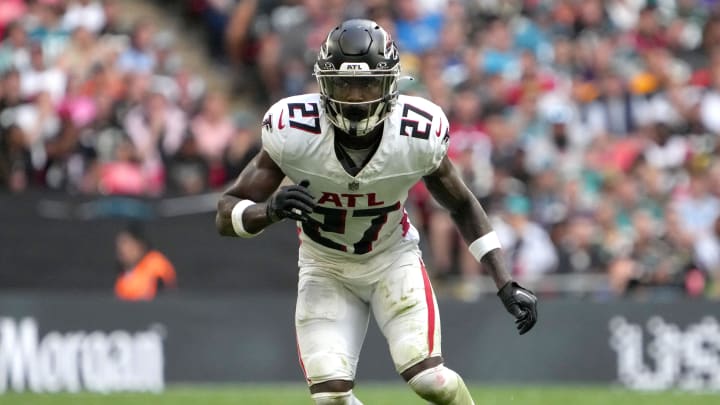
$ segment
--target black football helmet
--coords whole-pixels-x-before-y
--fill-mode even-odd
[[[400,72],[399,56],[397,48],[390,35],[374,21],[363,19],[351,19],[334,28],[322,45],[314,67],[314,74],[318,82],[321,96],[327,117],[336,127],[353,136],[364,136],[384,120],[390,113],[398,97],[397,84]]]

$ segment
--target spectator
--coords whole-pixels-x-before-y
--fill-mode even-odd
[[[167,176],[166,185],[171,192],[178,192],[182,194],[197,194],[208,190],[211,171],[208,162],[203,159],[199,153],[196,140],[189,136],[184,138],[180,147],[173,157],[167,163]]]
[[[120,271],[117,277],[115,285],[115,296],[119,299],[125,301],[149,301],[155,299],[157,295],[166,289],[176,288],[176,275],[174,267],[168,259],[158,250],[153,249],[142,228],[138,224],[134,223],[116,235],[116,253]]]
[[[186,115],[166,97],[160,89],[154,88],[142,103],[134,107],[128,112],[123,125],[124,129],[129,136],[137,150],[144,169],[152,181],[154,193],[161,193],[165,183],[165,163],[183,146],[186,128]]]
[[[712,280],[712,284],[709,290],[709,295],[714,298],[720,298],[720,216],[715,221],[712,229],[708,232],[700,236],[696,241],[693,248],[695,261],[702,270],[711,276]]]
[[[423,10],[420,6],[421,1],[415,0],[401,0],[393,2],[396,15],[395,28],[397,41],[400,48],[409,53],[420,55],[430,50],[436,46],[439,39],[437,34],[442,31],[443,25],[443,16],[439,13],[437,9]]]
[[[210,166],[210,170],[222,170],[223,159],[232,139],[235,134],[236,130],[227,110],[227,101],[221,93],[211,93],[206,96],[200,111],[191,122],[190,127],[193,140],[195,143],[198,153]],[[218,185],[223,184],[225,180],[223,175],[223,180]]]
[[[481,57],[480,62],[481,70],[484,74],[493,75],[498,74],[517,78],[520,74],[520,56],[516,49],[513,48],[512,38],[508,22],[501,19],[496,19],[490,23],[486,31],[483,32]]]
[[[462,19],[455,18],[453,19],[448,18],[449,21],[444,26],[441,32],[439,50],[443,59],[442,78],[448,87],[453,87],[469,79],[469,73],[465,63],[469,54],[466,40],[468,28]],[[457,7],[458,2],[453,2],[456,6]]]
[[[720,215],[720,199],[716,196],[712,194],[709,188],[711,182],[706,169],[695,169],[690,175],[686,190],[677,193],[673,201],[673,209],[677,212],[681,227],[688,235],[701,235],[710,231],[714,222]]]
[[[208,31],[207,46],[210,57],[217,62],[223,62],[226,56],[224,43],[225,44],[224,38],[231,12],[231,7],[235,6],[233,1],[223,0],[207,0],[202,12],[202,16]],[[254,0],[249,3],[256,3]]]
[[[523,195],[509,195],[504,202],[504,214],[494,225],[501,242],[514,278],[522,280],[529,284],[533,284],[545,274],[555,271],[558,259],[556,249],[553,245],[549,235],[543,228],[529,218],[530,210],[530,201]]]
[[[588,107],[588,122],[590,130],[594,136],[609,136],[613,138],[624,138],[637,130],[638,126],[646,123],[647,106],[644,100],[631,94],[627,89],[626,84],[618,73],[607,72],[600,78],[601,84],[599,98]]]
[[[254,119],[249,119],[241,114],[238,114],[234,119],[235,123],[234,125],[237,129],[229,145],[224,158],[225,166],[224,178],[229,179],[236,178],[242,170],[260,150],[261,146],[259,137],[260,131],[256,128],[257,126]],[[211,184],[215,183],[211,178]]]
[[[633,47],[640,52],[656,48],[663,48],[668,46],[668,39],[666,36],[666,32],[660,24],[661,19],[657,7],[650,5],[646,5],[639,13],[638,19],[632,34]]]
[[[168,78],[173,82],[167,87],[176,89],[173,96],[178,106],[187,114],[194,114],[198,112],[201,103],[206,94],[206,86],[203,79],[183,68],[180,68]]]
[[[111,91],[112,87],[106,88],[101,86],[107,83],[112,85],[117,80],[122,81],[122,84],[117,86],[118,93],[112,92],[118,96],[115,107],[118,116],[122,121],[126,118],[130,110],[141,105],[146,99],[150,90],[151,82],[151,76],[146,74],[130,72],[124,73],[120,72],[116,66],[103,66],[102,74],[96,78],[99,83],[93,83],[94,87],[96,91]]]
[[[562,185],[562,180],[555,170],[549,168],[539,173],[534,177],[529,185],[528,194],[533,207],[532,217],[542,226],[547,229],[551,228],[554,225],[563,222],[567,219],[570,210],[569,203],[563,198]]]
[[[720,136],[720,119],[715,112],[720,108],[720,50],[713,49],[713,54],[717,56],[712,59],[712,64],[709,68],[709,87],[703,96],[699,107],[700,118],[703,125],[706,129],[716,136]],[[718,25],[720,30],[720,21]]]
[[[44,58],[44,63],[51,65],[55,63],[57,57],[62,53],[70,38],[70,32],[62,26],[61,21],[63,9],[63,5],[60,1],[54,0],[39,0],[31,4],[30,12],[25,20],[27,30],[31,40],[41,46]]]
[[[11,70],[23,70],[29,67],[30,63],[30,43],[26,31],[18,21],[10,24],[7,28],[7,33],[4,40],[0,44],[0,74]]]
[[[680,253],[684,251],[672,245],[672,241],[667,240],[655,217],[650,212],[640,210],[635,212],[632,218],[634,237],[634,243],[630,259],[633,265],[632,276],[629,282],[629,289],[648,286],[659,287],[674,287],[671,293],[678,294],[683,294],[683,272],[689,264],[689,256]]]
[[[74,161],[72,177],[73,186],[81,192],[89,194],[99,193],[106,194],[145,194],[146,190],[142,173],[142,168],[136,158],[136,154],[131,142],[122,131],[113,108],[113,101],[108,95],[100,94],[94,97],[95,113],[92,121],[77,130],[79,139],[78,152],[79,158]],[[123,165],[130,163],[131,167],[137,169],[126,175],[126,180],[135,184],[141,183],[143,185],[131,187],[131,191],[126,192],[124,187],[121,192],[107,180],[108,168],[112,167],[112,163]],[[121,151],[120,147],[125,147],[126,152]],[[142,181],[136,181],[138,177]]]
[[[0,121],[2,119],[2,112],[22,104],[24,100],[21,93],[21,84],[20,75],[17,70],[10,70],[0,75]],[[0,122],[4,126],[7,124],[3,121]]]
[[[670,127],[662,122],[655,122],[643,131],[648,137],[643,154],[649,165],[659,169],[663,169],[669,172],[675,172],[683,165],[689,152],[686,140],[683,136],[672,134]]]
[[[152,49],[152,38],[154,31],[154,27],[149,21],[141,20],[136,23],[133,28],[130,41],[130,45],[120,56],[118,60],[118,67],[123,71],[127,72],[129,71],[139,73],[151,73],[155,67],[156,59]]]
[[[31,98],[36,96],[41,92],[47,92],[51,98],[53,102],[59,102],[62,98],[65,92],[67,84],[67,74],[54,64],[47,64],[45,60],[43,48],[37,44],[32,44],[30,51],[30,65],[25,69],[20,71],[21,87],[21,93],[24,98]]]
[[[152,193],[155,186],[147,177],[139,160],[137,151],[131,141],[120,134],[110,132],[104,137],[114,137],[110,141],[116,144],[110,146],[112,155],[108,158],[99,161],[97,168],[97,177],[95,187],[98,192],[104,195],[118,195],[141,196]]]
[[[66,72],[79,78],[85,78],[89,76],[92,69],[100,64],[105,52],[92,32],[83,26],[78,26],[72,33],[71,41],[70,42],[60,58],[62,64]]]
[[[135,84],[139,89],[131,89],[141,94],[135,94],[130,88],[126,87],[134,83],[135,80],[140,81],[139,79],[134,79],[133,75],[124,76],[116,69],[111,65],[102,64],[102,62],[92,67],[92,68],[83,84],[82,92],[87,95],[95,97],[106,97],[113,103],[118,103],[118,105],[128,105],[137,103],[145,89],[143,88],[144,84]],[[129,83],[123,82],[126,77]]]
[[[67,7],[62,19],[62,26],[69,31],[73,31],[81,27],[94,34],[99,33],[106,24],[105,15],[102,4],[98,1],[92,0],[78,0],[71,1]]]
[[[20,141],[23,149],[29,158],[29,169],[33,174],[33,182],[43,177],[48,161],[48,151],[46,147],[49,142],[59,136],[61,129],[61,120],[54,107],[49,92],[40,92],[32,103],[23,104],[13,109],[12,114],[12,127],[10,137]]]
[[[565,273],[605,273],[612,257],[603,244],[602,233],[591,215],[584,213],[579,213],[569,218],[566,223],[567,227],[558,237],[556,245],[558,246],[558,272]]]
[[[121,7],[118,0],[103,0],[102,4],[104,16],[104,24],[99,34],[105,36],[119,36],[127,34],[126,28],[122,19]]]
[[[4,0],[2,9],[0,7],[0,38],[8,31],[11,25],[25,14],[27,7],[25,0]]]

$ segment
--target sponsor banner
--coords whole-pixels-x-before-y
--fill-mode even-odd
[[[148,303],[124,303],[105,296],[86,294],[1,293],[0,298],[0,391],[71,392],[83,390],[101,392],[162,390],[166,383],[242,383],[288,381],[304,381],[297,357],[293,324],[295,297],[293,293],[179,294]],[[720,390],[720,303],[704,301],[644,302],[628,301],[595,302],[576,299],[541,299],[539,323],[527,336],[517,336],[510,316],[495,297],[489,297],[474,304],[440,300],[443,355],[448,365],[461,373],[466,380],[479,383],[540,384],[596,384],[619,385],[638,390]],[[358,367],[358,381],[402,381],[394,371],[385,339],[371,323]]]
[[[13,318],[0,318],[0,393],[11,389],[19,392],[26,391],[52,393],[62,391],[77,392],[81,390],[104,393],[116,391],[162,391],[164,384],[163,370],[164,366],[161,327],[155,327],[144,331],[132,332],[120,329],[107,333],[99,331],[73,331],[67,332],[51,331],[39,337],[37,321],[33,318],[24,318],[16,322]]]
[[[642,324],[633,324],[620,315],[610,320],[610,345],[616,353],[618,378],[626,387],[645,390],[661,390],[673,388],[692,390],[720,390],[720,328],[717,318],[709,315],[683,328],[658,316],[651,316],[646,323],[644,331]]]

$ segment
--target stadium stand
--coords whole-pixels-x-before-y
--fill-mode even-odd
[[[237,174],[257,150],[258,115],[279,97],[316,89],[311,70],[315,50],[329,28],[345,17],[369,16],[391,30],[400,47],[404,73],[415,78],[404,82],[404,92],[428,97],[450,113],[453,158],[488,211],[494,215],[516,277],[546,294],[575,293],[609,296],[720,296],[720,122],[716,111],[720,102],[720,11],[715,1],[654,0],[610,1],[354,0],[252,1],[210,0],[131,2],[112,0],[5,0],[0,15],[0,180],[6,198],[30,193],[93,200],[109,195],[161,202],[179,196],[212,196]],[[473,300],[486,291],[481,269],[467,263],[459,253],[465,250],[421,185],[411,194],[413,221],[425,232],[435,278],[457,297]],[[206,54],[188,59],[187,49],[196,47],[202,37]],[[137,6],[155,10],[162,18],[138,18]],[[207,205],[189,203],[186,213],[208,213]]]

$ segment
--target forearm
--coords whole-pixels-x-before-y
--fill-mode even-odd
[[[228,236],[235,236],[252,237],[274,222],[267,215],[267,202],[285,176],[266,152],[261,150],[247,165],[238,177],[234,184],[227,189],[218,201],[216,219],[216,228],[221,235]]]
[[[216,217],[216,226],[220,234],[224,236],[238,236],[233,225],[232,212],[238,202],[242,199],[232,195],[225,194],[219,199]],[[243,228],[248,232],[254,234],[258,233],[273,223],[267,216],[267,204],[263,202],[257,203],[246,208],[242,213],[242,219]]]
[[[433,197],[445,208],[449,211],[454,222],[469,247],[484,236],[490,234],[491,239],[495,237],[492,226],[487,215],[478,200],[466,186],[452,163],[445,157],[439,168],[432,174],[423,179]],[[482,254],[472,253],[482,263],[493,279],[498,289],[504,286],[511,278],[505,267],[501,249],[490,249]],[[498,243],[484,246],[498,245]]]
[[[483,236],[494,231],[488,217],[481,205],[473,196],[462,203],[457,205],[450,213],[453,220],[468,246]],[[501,247],[490,251],[481,257],[481,261],[484,267],[493,279],[498,289],[499,289],[512,279],[506,268]]]

